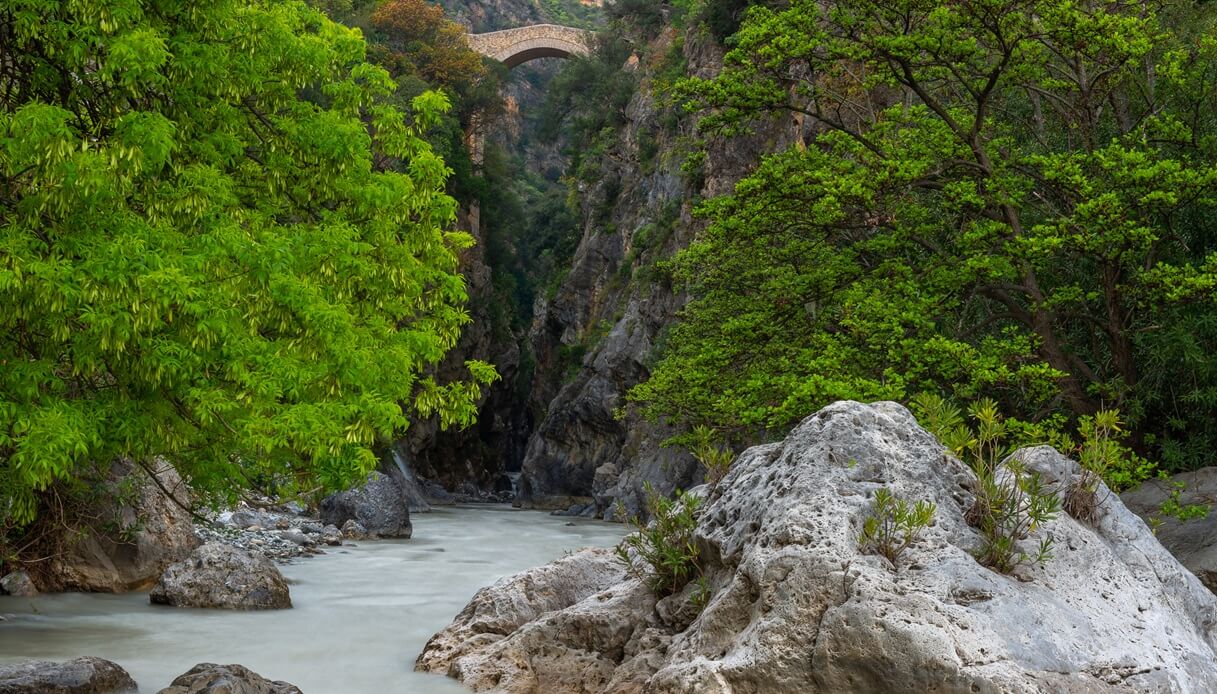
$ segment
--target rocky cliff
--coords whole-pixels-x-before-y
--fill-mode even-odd
[[[1062,513],[1020,542],[1028,553],[1042,536],[1055,538],[1054,556],[1041,565],[1032,562],[1005,576],[975,560],[983,539],[972,520],[979,484],[971,469],[951,455],[901,405],[845,403],[832,405],[803,421],[785,440],[746,451],[702,508],[693,539],[710,596],[703,610],[691,602],[691,590],[658,600],[643,581],[625,577],[603,550],[590,550],[484,588],[450,626],[432,639],[417,662],[420,669],[451,675],[475,690],[527,694],[750,692],[815,694],[821,692],[1209,692],[1217,678],[1217,599],[1160,545],[1146,526],[1104,487],[1094,517],[1084,524]],[[902,499],[930,501],[936,505],[929,527],[895,562],[863,550],[859,535],[883,488]],[[1050,448],[1020,450],[1014,456],[1058,492],[1077,480],[1079,466]]]
[[[660,264],[692,241],[702,223],[692,217],[694,200],[726,193],[764,154],[789,144],[796,131],[787,121],[776,121],[760,127],[754,136],[708,142],[704,164],[696,171],[682,170],[692,132],[691,119],[678,119],[662,92],[672,72],[707,77],[721,67],[722,49],[707,33],[692,29],[686,37],[669,28],[638,51],[622,69],[639,71],[638,87],[626,110],[626,122],[596,162],[595,182],[579,184],[578,197],[584,232],[568,273],[553,295],[538,302],[529,338],[538,365],[530,405],[540,416],[525,456],[519,502],[526,506],[566,510],[584,515],[612,517],[618,501],[632,514],[640,509],[645,481],[664,493],[699,482],[700,471],[690,455],[661,445],[672,433],[624,410],[628,389],[646,378],[649,366],[684,300]]]
[[[488,149],[484,182],[490,189],[477,201],[482,212],[479,224],[467,214],[474,199],[465,200],[466,210],[457,227],[474,231],[478,243],[462,257],[462,271],[466,279],[472,321],[440,369],[441,378],[461,378],[466,359],[485,360],[495,365],[502,379],[484,391],[477,424],[466,431],[441,431],[436,421],[414,422],[405,439],[394,446],[402,460],[421,476],[438,482],[451,491],[474,497],[490,492],[511,492],[510,476],[518,474],[534,424],[534,411],[527,406],[532,375],[527,326],[532,308],[515,306],[511,294],[514,255],[531,250],[516,247],[535,217],[518,209],[529,195],[542,196],[561,189],[559,180],[565,168],[564,138],[539,138],[538,114],[545,99],[545,86],[562,65],[559,59],[545,59],[515,68],[506,79],[503,90],[504,110],[484,125]],[[594,24],[600,3],[581,0],[454,0],[443,3],[450,17],[479,33],[543,22]],[[398,472],[390,450],[382,450],[383,470],[392,476]]]
[[[437,432],[429,422],[413,427],[407,442],[416,471],[453,489],[467,484],[486,490],[506,488],[506,473],[519,473],[518,505],[612,519],[619,504],[631,515],[641,509],[645,482],[664,493],[698,483],[701,473],[692,457],[662,444],[674,433],[639,418],[625,407],[628,389],[645,379],[684,300],[662,263],[691,242],[703,223],[693,218],[694,201],[726,193],[764,154],[788,145],[797,130],[786,119],[759,126],[754,136],[706,142],[703,163],[685,167],[696,136],[692,119],[681,115],[665,93],[677,76],[711,76],[720,70],[723,48],[708,31],[667,29],[625,37],[632,50],[609,68],[632,75],[636,89],[614,124],[572,143],[566,151],[579,150],[573,163],[561,156],[563,141],[541,135],[538,117],[548,83],[562,62],[551,60],[516,68],[506,90],[507,113],[489,125],[488,170],[494,155],[509,161],[508,179],[486,180],[499,188],[514,187],[523,192],[492,191],[483,197],[479,244],[465,262],[474,319],[446,366],[455,375],[465,358],[483,358],[497,365],[505,378],[487,393],[478,426],[467,432]],[[505,318],[501,279],[510,272],[509,263],[529,265],[549,249],[526,244],[529,230],[513,229],[512,209],[525,197],[565,195],[574,207],[573,253],[555,254],[564,266],[522,276],[536,295],[532,306],[515,305]],[[453,15],[477,31],[555,20],[564,3],[523,0],[481,0],[448,4]],[[541,228],[551,223],[545,208],[523,215],[524,222]],[[634,31],[626,21],[612,31]]]

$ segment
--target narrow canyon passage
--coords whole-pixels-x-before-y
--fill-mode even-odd
[[[592,521],[578,521],[504,507],[461,507],[414,515],[415,534],[412,540],[364,542],[283,567],[291,585],[293,610],[255,612],[174,609],[150,605],[144,591],[121,595],[89,594],[43,595],[34,600],[0,596],[0,664],[32,659],[69,659],[85,652],[122,663],[145,691],[156,691],[198,662],[240,663],[268,677],[292,682],[306,692],[430,694],[467,691],[453,680],[412,672],[413,662],[429,637],[449,623],[478,589],[512,573],[545,563],[581,546],[611,546],[624,534],[624,526]]]

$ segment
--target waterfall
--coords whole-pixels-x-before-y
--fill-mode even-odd
[[[393,444],[389,449],[391,459],[401,477],[399,484],[402,490],[403,498],[408,506],[411,513],[427,512],[432,509],[423,489],[419,484],[411,466],[409,459],[401,444]]]
[[[415,483],[416,480],[407,460],[405,456],[402,452],[399,444],[394,444],[391,448],[391,456],[397,468],[407,482]]]

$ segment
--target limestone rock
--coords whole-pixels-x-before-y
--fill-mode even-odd
[[[161,690],[158,694],[302,694],[301,690],[295,686],[281,681],[271,681],[241,665],[219,665],[203,662],[175,679],[170,686]]]
[[[1055,557],[1043,566],[1024,566],[1014,577],[995,573],[973,559],[981,537],[964,519],[974,500],[975,475],[919,426],[908,411],[894,403],[861,404],[842,401],[806,419],[783,442],[756,447],[744,452],[720,487],[706,499],[695,536],[713,597],[696,617],[668,599],[660,603],[639,580],[624,580],[569,606],[546,612],[503,635],[501,629],[467,637],[454,650],[433,639],[419,663],[457,678],[476,691],[522,693],[684,694],[688,693],[985,692],[1210,692],[1217,681],[1217,600],[1156,541],[1143,522],[1104,488],[1095,520],[1086,526],[1063,514],[1023,542],[1029,552],[1043,533],[1056,539]],[[878,489],[885,487],[898,497],[936,503],[935,522],[893,567],[885,558],[859,551],[858,535]],[[1078,466],[1049,448],[1035,448],[1015,454],[1051,482],[1069,483]],[[444,634],[459,632],[472,615],[512,596],[530,576],[527,572],[485,590]],[[566,561],[589,562],[580,554]]]
[[[328,546],[340,546],[342,543],[343,534],[338,528],[331,524],[324,527],[321,534],[321,541]]]
[[[407,501],[403,496],[401,489],[393,479],[378,472],[372,472],[365,484],[357,488],[329,496],[320,503],[321,522],[342,527],[350,520],[355,521],[373,535],[388,538],[410,538],[412,531]]]
[[[287,582],[277,567],[265,557],[244,552],[226,544],[213,542],[201,546],[186,560],[168,567],[150,594],[151,603],[182,607],[250,610],[291,608],[291,602]]]
[[[502,579],[493,585],[479,591],[450,626],[431,638],[416,663],[416,670],[447,674],[455,662],[489,644],[508,636],[524,625],[547,613],[566,608],[621,581],[624,577],[623,568],[615,559],[612,551],[599,548],[589,548],[539,568]]]
[[[314,544],[314,540],[310,539],[302,530],[294,528],[278,531],[279,537],[283,539],[299,546],[310,546]]]
[[[1121,498],[1129,509],[1148,522],[1156,518],[1160,523],[1156,533],[1157,538],[1181,563],[1198,576],[1211,591],[1217,592],[1217,513],[1213,512],[1217,504],[1217,467],[1210,467],[1174,476],[1167,480],[1152,479],[1136,489],[1124,493]],[[1183,507],[1196,504],[1209,506],[1209,512],[1203,517],[1183,521],[1161,514],[1160,507],[1178,488],[1180,492],[1178,501]]]
[[[23,571],[17,571],[8,574],[0,579],[0,588],[7,594],[19,597],[33,597],[38,595],[38,591],[34,585],[29,575]]]
[[[138,691],[136,683],[125,670],[113,662],[95,657],[82,657],[63,662],[35,661],[12,665],[0,665],[0,694],[118,694]]]
[[[105,479],[97,482],[106,491],[99,498],[105,500],[92,513],[102,522],[91,524],[98,528],[101,524],[137,528],[130,538],[113,537],[97,529],[84,529],[83,534],[66,533],[62,541],[63,551],[49,561],[45,571],[39,571],[39,586],[48,591],[122,592],[150,586],[168,565],[184,558],[198,545],[192,515],[167,496],[166,492],[183,502],[189,501],[189,492],[183,480],[167,462],[153,462],[156,481],[141,467],[128,460],[118,460],[112,464]],[[115,506],[114,499],[126,500]],[[133,489],[133,493],[125,493],[124,488]]]

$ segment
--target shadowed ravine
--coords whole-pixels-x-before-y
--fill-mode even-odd
[[[449,508],[414,516],[415,539],[361,543],[282,568],[291,582],[292,610],[245,613],[165,608],[150,605],[144,592],[121,595],[79,594],[44,595],[34,600],[0,596],[0,612],[7,620],[0,629],[0,663],[32,659],[67,659],[86,653],[119,662],[141,684],[141,691],[156,691],[198,662],[240,663],[268,677],[292,682],[306,692],[342,692],[346,694],[460,692],[466,689],[444,678],[412,672],[413,661],[429,637],[449,622],[479,588],[507,575],[552,560],[579,546],[611,546],[624,532],[623,526],[599,522],[577,521],[503,507]]]

